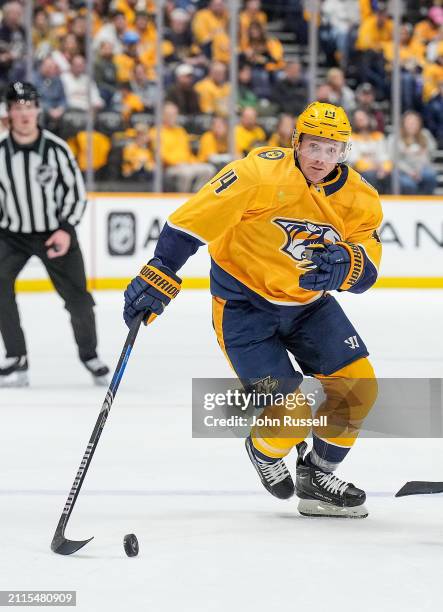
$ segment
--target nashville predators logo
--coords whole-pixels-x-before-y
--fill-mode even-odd
[[[305,249],[313,244],[334,243],[341,240],[339,233],[331,226],[324,224],[316,224],[306,220],[302,221],[282,218],[273,219],[273,223],[279,226],[284,232],[286,237],[286,243],[279,249],[288,255],[298,262],[302,262],[306,258]]]
[[[285,153],[282,151],[274,149],[275,150],[270,150],[259,153],[258,156],[265,159],[272,160],[276,160],[281,159],[285,157]]]

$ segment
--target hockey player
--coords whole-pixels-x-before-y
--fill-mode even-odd
[[[321,381],[326,398],[316,414],[329,416],[328,426],[313,428],[313,449],[307,454],[304,439],[309,432],[308,427],[255,426],[246,442],[247,452],[266,489],[279,498],[288,498],[296,493],[300,499],[298,510],[305,515],[367,517],[364,491],[333,475],[356,440],[361,423],[376,399],[377,385],[365,344],[330,291],[365,292],[375,283],[381,255],[381,246],[377,232],[383,218],[378,193],[356,172],[344,163],[350,145],[351,127],[343,109],[327,103],[313,102],[297,118],[292,148],[256,148],[246,158],[230,163],[195,195],[171,215],[162,232],[153,258],[132,281],[125,292],[124,318],[128,326],[139,311],[149,312],[148,323],[160,313],[181,288],[177,272],[202,244],[207,243],[211,257],[211,290],[213,297],[213,324],[219,344],[232,368],[245,386],[277,390],[286,397],[300,386],[302,375],[294,369],[287,353],[292,353],[304,374],[314,376]],[[295,445],[298,452],[295,485],[283,459]],[[285,405],[266,407],[262,414],[281,417],[289,412]],[[291,416],[310,417],[312,411],[303,401]]]

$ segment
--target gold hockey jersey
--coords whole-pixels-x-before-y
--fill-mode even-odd
[[[308,183],[295,162],[293,149],[261,147],[251,151],[247,157],[230,163],[196,194],[170,216],[167,225],[208,244],[210,255],[215,264],[249,289],[274,304],[283,305],[307,304],[319,298],[324,293],[305,290],[299,287],[299,277],[306,271],[302,265],[306,257],[305,249],[316,243],[333,243],[341,241],[360,245],[364,251],[366,267],[372,270],[370,285],[365,287],[365,273],[361,277],[361,288],[355,287],[357,293],[373,285],[381,256],[381,245],[377,232],[382,220],[381,204],[378,193],[356,171],[341,163],[326,182],[316,185]]]

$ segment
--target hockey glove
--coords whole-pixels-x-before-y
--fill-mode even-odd
[[[181,279],[158,259],[154,258],[143,267],[138,276],[134,278],[128,286],[124,294],[125,302],[123,316],[126,324],[129,328],[133,320],[140,311],[145,311],[148,315],[144,322],[146,325],[161,314],[170,301],[178,295],[181,287]]]
[[[362,274],[364,259],[362,249],[357,245],[343,242],[339,242],[335,244],[320,244],[312,245],[306,250],[308,258],[314,267],[300,277],[299,282],[299,286],[304,289],[313,291],[330,290],[348,290],[358,281]]]

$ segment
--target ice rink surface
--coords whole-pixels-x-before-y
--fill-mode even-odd
[[[50,552],[50,541],[103,400],[105,390],[91,386],[89,376],[77,360],[67,314],[55,294],[19,294],[19,302],[29,347],[31,388],[20,390],[0,390],[0,474],[0,590],[77,590],[77,609],[83,612],[176,612],[253,612],[285,610],[420,611],[442,609],[443,528],[443,495],[394,498],[393,493],[408,480],[443,480],[443,440],[359,440],[338,474],[367,490],[369,517],[364,520],[311,519],[298,516],[295,499],[283,503],[264,492],[239,440],[204,440],[191,437],[191,377],[230,377],[230,371],[216,343],[210,320],[210,298],[208,292],[184,291],[158,322],[141,330],[100,443],[68,527],[67,536],[74,539],[96,538],[79,553],[67,558]],[[379,377],[441,377],[443,372],[443,291],[374,290],[362,296],[342,295],[340,301],[366,342]],[[121,318],[122,301],[120,292],[99,292],[96,296],[101,355],[113,369],[127,333]],[[137,533],[141,549],[138,558],[127,558],[122,547],[123,535]],[[295,469],[295,457],[289,457],[288,466]]]

